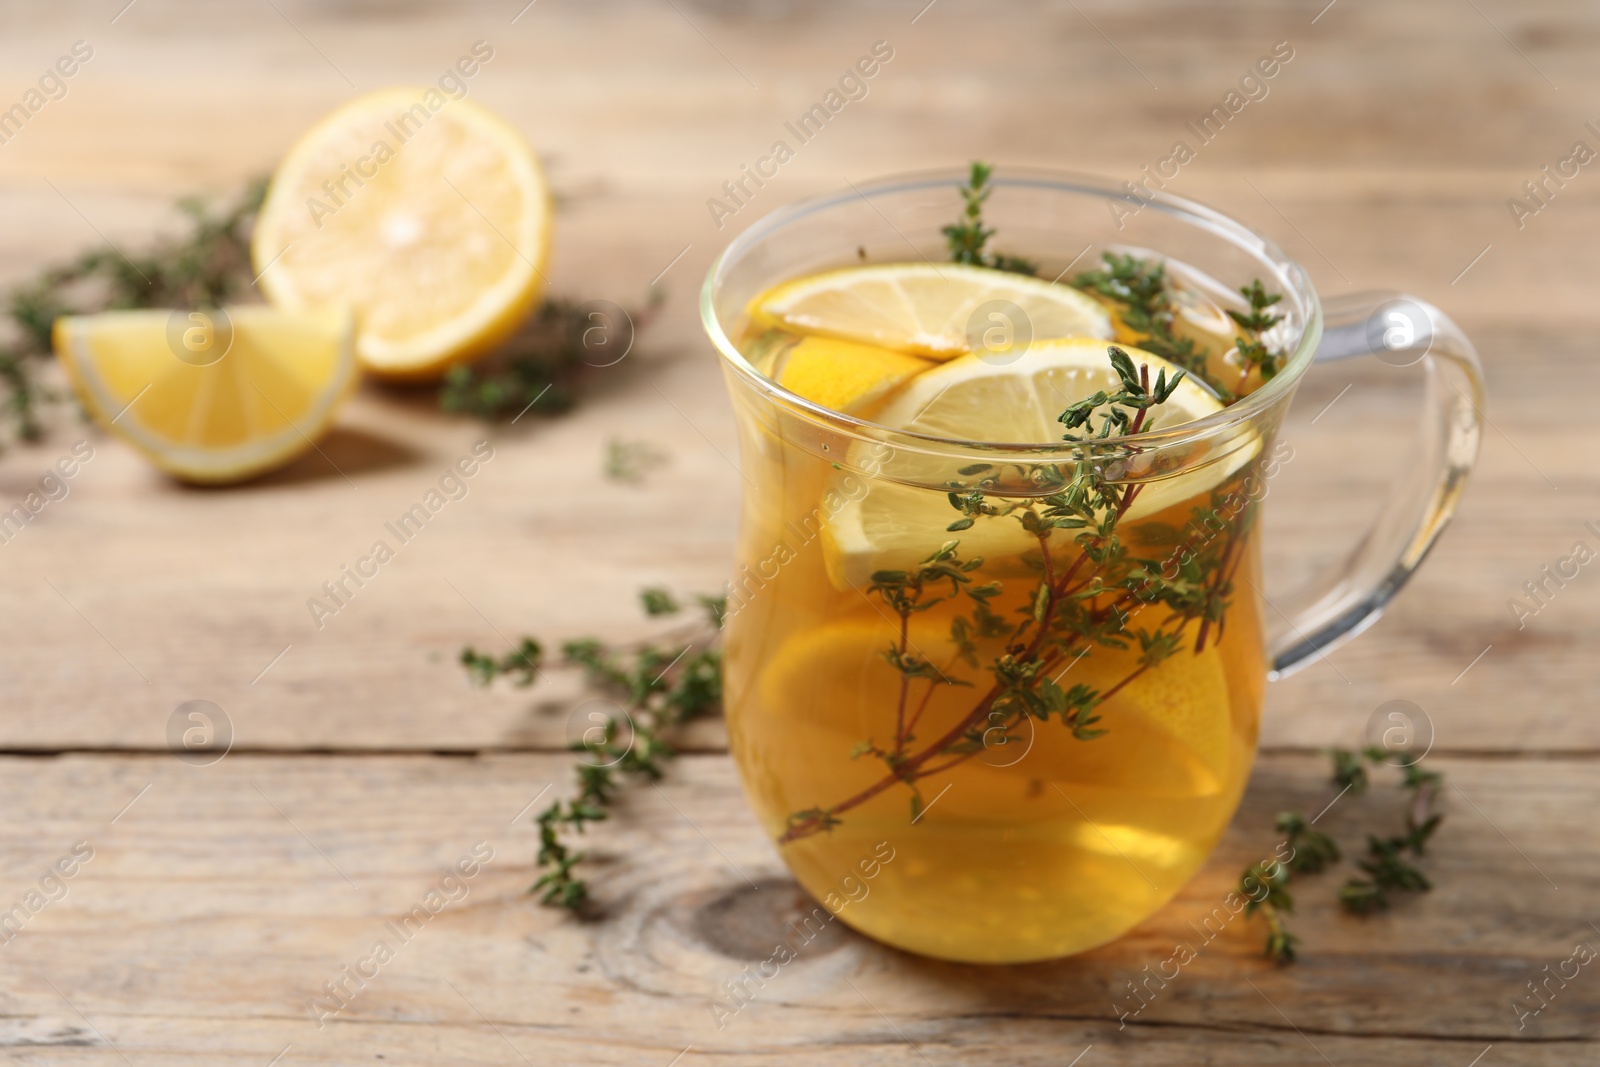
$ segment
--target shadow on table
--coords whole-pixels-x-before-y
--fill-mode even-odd
[[[1148,957],[1147,945],[1111,945],[1069,958],[1007,965],[966,964],[923,957],[879,943],[837,922],[827,921],[821,905],[787,875],[761,877],[755,885],[687,894],[667,910],[690,936],[673,940],[676,946],[696,945],[735,962],[768,959],[779,942],[792,947],[794,960],[812,964],[819,957],[844,950],[849,957],[848,969],[889,973],[899,984],[935,997],[939,1003],[964,1005],[973,1010],[1047,1014],[1064,1010],[1089,1011],[1106,1002],[1112,974],[1139,969],[1128,961]]]
[[[348,478],[416,463],[424,457],[424,453],[388,438],[359,429],[335,427],[311,449],[284,468],[245,483],[245,487],[280,487],[330,479]]]

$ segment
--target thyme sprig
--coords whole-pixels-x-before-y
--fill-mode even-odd
[[[606,441],[603,465],[603,472],[608,479],[630,485],[642,485],[650,472],[668,462],[668,454],[647,440],[629,440],[613,437]]]
[[[1177,313],[1168,289],[1165,264],[1159,261],[1153,262],[1131,255],[1108,251],[1101,254],[1105,269],[1081,272],[1076,279],[1076,285],[1122,306],[1121,317],[1125,326],[1139,335],[1137,346],[1177,365],[1205,381],[1215,389],[1220,385],[1208,375],[1206,353],[1196,350],[1194,339],[1180,336],[1174,331]],[[1231,395],[1223,392],[1225,401]]]
[[[654,290],[645,305],[625,310],[626,324],[597,325],[590,305],[565,298],[549,298],[502,347],[478,363],[456,365],[447,374],[438,393],[442,409],[490,421],[515,418],[532,406],[547,414],[569,410],[576,401],[583,383],[595,367],[610,365],[613,351],[625,352],[633,337],[616,336],[617,331],[642,332],[654,319],[665,298],[661,290]],[[595,341],[599,329],[613,332],[605,338],[603,350]]]
[[[584,833],[589,824],[607,820],[611,803],[628,781],[659,780],[675,753],[669,742],[671,732],[686,721],[720,709],[722,689],[720,631],[726,612],[726,597],[695,596],[707,624],[687,640],[652,641],[628,648],[613,647],[593,638],[573,639],[562,646],[562,664],[579,669],[590,687],[616,696],[627,704],[587,730],[570,748],[583,754],[575,768],[577,791],[570,799],[555,801],[535,818],[541,840],[536,862],[543,872],[530,888],[546,904],[580,911],[591,902],[589,884],[573,870],[587,857],[568,844],[569,835]],[[545,663],[542,643],[525,637],[516,650],[498,657],[466,647],[459,658],[473,682],[484,686],[503,676],[513,677],[520,686],[532,685]],[[676,616],[684,605],[666,589],[650,588],[641,591],[641,606],[650,617]]]
[[[265,192],[266,179],[256,179],[229,205],[217,211],[202,197],[187,197],[177,204],[187,226],[181,235],[156,241],[148,250],[127,255],[109,245],[83,252],[67,262],[47,268],[10,291],[3,300],[6,340],[0,344],[0,387],[4,387],[3,419],[11,434],[30,441],[41,436],[40,408],[56,397],[38,381],[37,370],[52,355],[52,327],[58,316],[107,310],[212,307],[234,299],[250,288],[252,277],[249,250],[250,229]],[[0,444],[8,435],[0,430]]]
[[[1339,898],[1342,905],[1352,913],[1365,914],[1387,909],[1391,905],[1390,892],[1425,892],[1433,886],[1421,869],[1406,860],[1406,855],[1422,859],[1428,842],[1442,821],[1442,815],[1430,811],[1442,778],[1437,772],[1423,771],[1415,762],[1402,765],[1403,780],[1401,788],[1411,793],[1413,800],[1406,813],[1404,833],[1386,838],[1368,835],[1368,857],[1357,864],[1369,877],[1351,879],[1340,889]]]
[[[1267,293],[1260,280],[1256,279],[1250,284],[1239,289],[1251,308],[1246,314],[1231,309],[1226,312],[1242,332],[1235,339],[1242,370],[1236,389],[1242,391],[1251,371],[1257,370],[1263,383],[1278,374],[1284,358],[1283,353],[1272,351],[1263,340],[1264,335],[1283,320],[1283,316],[1269,313],[1268,309],[1282,300],[1281,294]]]
[[[1147,367],[1136,368],[1126,352],[1115,346],[1108,346],[1108,357],[1122,387],[1116,394],[1102,390],[1069,406],[1057,419],[1070,430],[1089,426],[1094,413],[1101,412],[1102,424],[1099,431],[1080,436],[1069,433],[1063,436],[1066,441],[1084,442],[1135,433],[1134,424],[1136,418],[1142,422],[1142,414],[1150,408],[1165,402],[1171,396],[1187,372],[1179,370],[1169,382],[1165,369],[1161,370],[1153,387],[1149,386]]]
[[[479,652],[469,647],[462,650],[459,660],[473,682],[480,685],[489,685],[497,678],[504,676],[514,677],[516,686],[529,687],[538,679],[544,653],[541,643],[531,637],[524,637],[515,649],[499,657]]]
[[[983,205],[992,191],[989,181],[994,170],[988,163],[973,161],[967,183],[958,188],[964,204],[962,215],[958,222],[942,227],[952,262],[985,267],[1032,276],[1038,273],[1038,264],[1025,258],[985,250],[988,241],[997,231],[985,225],[982,216]]]
[[[1284,917],[1294,911],[1294,900],[1287,888],[1291,875],[1290,868],[1282,862],[1266,861],[1247,868],[1243,874],[1237,892],[1246,900],[1244,914],[1248,916],[1259,912],[1268,926],[1264,954],[1275,962],[1286,963],[1294,961],[1300,938],[1288,931]]]
[[[1131,254],[1102,253],[1105,269],[1079,273],[1076,284],[1122,306],[1121,316],[1124,326],[1140,335],[1137,346],[1171,361],[1207,383],[1227,403],[1244,394],[1251,371],[1257,371],[1263,383],[1281,371],[1286,354],[1272,349],[1262,338],[1284,318],[1267,310],[1281,301],[1283,295],[1267,292],[1260,278],[1239,289],[1250,310],[1226,309],[1226,314],[1238,329],[1235,341],[1242,373],[1231,389],[1212,374],[1207,353],[1197,347],[1194,338],[1179,336],[1176,330],[1178,312],[1171,295],[1165,264],[1142,259]]]
[[[1350,879],[1338,892],[1339,903],[1351,914],[1365,915],[1390,907],[1391,893],[1427,891],[1432,884],[1425,874],[1405,857],[1422,858],[1427,843],[1442,821],[1442,815],[1430,811],[1442,779],[1437,772],[1423,771],[1414,760],[1401,763],[1402,789],[1412,794],[1403,834],[1383,838],[1368,834],[1368,856],[1356,864],[1368,877]],[[1294,897],[1288,887],[1294,876],[1320,873],[1342,860],[1342,851],[1335,838],[1314,829],[1300,812],[1283,812],[1277,817],[1276,828],[1283,835],[1289,858],[1255,864],[1242,875],[1238,892],[1247,899],[1245,914],[1261,913],[1268,927],[1263,952],[1268,959],[1281,964],[1294,963],[1299,938],[1287,930],[1286,916],[1294,911]],[[1331,782],[1336,789],[1323,810],[1346,793],[1360,795],[1371,784],[1367,766],[1387,765],[1392,754],[1381,748],[1369,748],[1357,753],[1335,748],[1329,752],[1332,767]]]

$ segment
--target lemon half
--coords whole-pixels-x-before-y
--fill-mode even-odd
[[[264,306],[233,308],[226,315],[149,310],[127,311],[58,319],[54,328],[55,350],[84,405],[99,424],[125,439],[160,468],[186,481],[216,484],[237,482],[277,467],[310,449],[327,428],[357,378],[350,315],[292,316]],[[202,339],[185,349],[184,337]]]
[[[277,172],[257,223],[252,251],[262,290],[277,307],[296,312],[352,306],[359,314],[358,356],[366,369],[389,377],[426,378],[490,350],[516,330],[539,300],[550,238],[551,198],[539,164],[524,138],[495,114],[470,99],[452,100],[431,87],[382,90],[355,100],[324,119],[290,150]]]

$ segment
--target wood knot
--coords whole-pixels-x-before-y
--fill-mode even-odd
[[[778,945],[797,946],[803,944],[807,958],[829,953],[843,946],[848,938],[842,924],[789,878],[765,878],[754,884],[731,889],[710,899],[694,910],[690,926],[701,941],[719,954],[739,961],[760,961],[772,957]]]

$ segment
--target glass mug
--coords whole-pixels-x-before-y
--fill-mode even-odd
[[[1478,451],[1481,383],[1475,350],[1449,318],[1421,300],[1372,294],[1323,308],[1304,270],[1268,239],[1207,207],[1162,193],[1138,201],[1105,179],[1025,170],[996,175],[984,213],[1001,249],[1040,262],[1042,276],[1097,267],[1101,250],[1154,250],[1179,280],[1221,303],[1255,278],[1280,294],[1282,371],[1251,394],[1206,418],[1100,442],[990,443],[922,436],[839,414],[787,392],[757,370],[738,347],[749,301],[777,282],[858,262],[942,262],[945,224],[960,213],[960,171],[895,178],[787,207],[755,223],[716,259],[702,292],[703,325],[720,354],[737,421],[746,490],[725,634],[725,706],[731,749],[751,805],[799,883],[848,925],[889,945],[935,958],[1000,964],[1067,956],[1114,940],[1163,906],[1200,867],[1233,816],[1250,774],[1266,682],[1311,661],[1372,623],[1418,566],[1454,510]],[[1262,596],[1257,516],[1272,479],[1293,451],[1275,437],[1301,377],[1314,361],[1373,353],[1393,365],[1421,362],[1427,385],[1411,463],[1348,558],[1329,579],[1295,599]],[[1067,513],[1074,499],[1095,522],[1042,535],[1035,517]],[[1007,514],[974,513],[962,530],[964,499]],[[1106,511],[1119,515],[1105,539],[1095,532]]]

